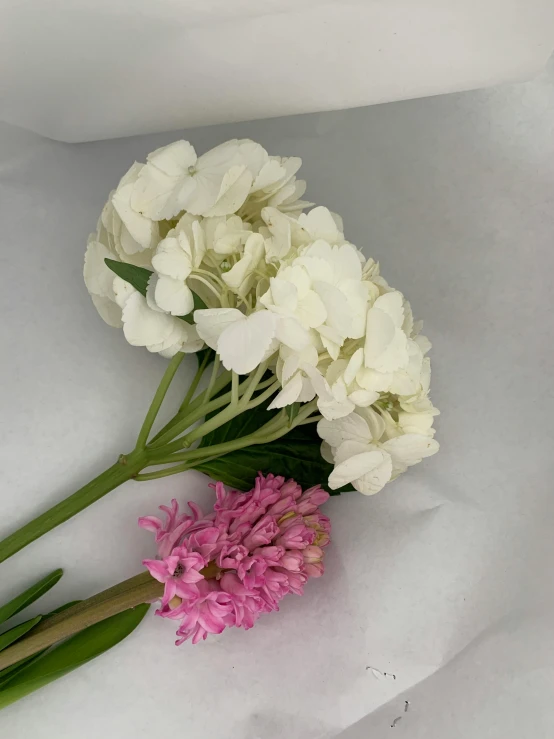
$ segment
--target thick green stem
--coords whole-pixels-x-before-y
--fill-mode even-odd
[[[147,461],[145,453],[139,450],[127,455],[122,455],[117,462],[77,491],[0,542],[0,563],[5,560],[52,529],[63,523],[126,481],[132,478],[147,465]]]
[[[66,610],[59,614],[43,621],[25,637],[12,646],[0,652],[0,671],[55,644],[90,626],[126,610],[157,599],[163,594],[164,585],[153,579],[149,572],[144,572]]]

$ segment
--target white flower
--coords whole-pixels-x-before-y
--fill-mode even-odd
[[[309,345],[299,352],[294,351],[285,346],[281,347],[276,371],[283,388],[268,406],[268,410],[284,407],[296,402],[309,402],[315,397],[316,393],[310,376],[316,368],[319,359],[317,350],[313,345]]]
[[[252,185],[250,194],[241,209],[241,214],[253,222],[259,219],[262,209],[266,206],[274,207],[293,216],[297,216],[306,208],[313,204],[300,200],[306,189],[305,181],[295,179],[295,175],[301,165],[301,159],[294,157],[269,157],[268,162],[261,168]]]
[[[266,244],[266,252],[268,261],[278,264],[289,255],[291,248],[306,245],[310,242],[309,236],[296,219],[286,214],[280,212],[277,208],[266,207],[261,210],[261,216],[267,227],[260,228],[260,232],[264,236]]]
[[[218,255],[228,255],[238,253],[241,251],[252,232],[252,226],[245,222],[238,216],[233,215],[226,217],[214,217],[204,219],[203,224],[206,235],[206,244],[208,249],[212,250]]]
[[[311,289],[309,275],[300,267],[291,266],[279,271],[278,275],[270,279],[270,286],[268,290],[260,299],[260,303],[279,317],[277,328],[277,338],[284,344],[299,351],[306,347],[312,340],[308,329],[319,327],[325,320],[327,316],[325,307],[317,294]]]
[[[196,323],[199,336],[212,348],[217,352],[225,368],[234,371],[239,374],[247,374],[255,368],[274,351],[274,339],[276,332],[276,321],[274,316],[271,312],[262,310],[247,316],[237,309],[232,308],[198,310],[194,312],[194,319]]]
[[[358,348],[350,358],[339,359],[332,362],[327,369],[325,376],[333,395],[336,399],[343,398],[347,398],[353,406],[363,407],[367,407],[373,404],[379,397],[379,393],[373,390],[368,390],[363,388],[357,383],[356,378],[363,363],[363,348]]]
[[[343,342],[345,338],[360,338],[364,335],[366,318],[367,305],[369,298],[369,283],[362,281],[362,267],[358,250],[352,244],[344,244],[340,246],[333,246],[320,239],[306,248],[293,264],[302,266],[309,275],[313,289],[318,295],[325,306],[327,313],[326,326],[337,334]],[[321,336],[323,340],[330,337]]]
[[[103,221],[106,228],[114,237],[114,245],[117,251],[121,250],[120,256],[126,262],[126,257],[154,247],[158,240],[159,236],[158,224],[142,214],[135,211],[131,206],[131,197],[136,183],[144,167],[145,166],[135,162],[119,183],[117,188],[112,194],[103,212]]]
[[[268,159],[267,153],[260,145],[248,140],[233,140],[220,145],[198,158],[192,145],[185,141],[178,141],[152,152],[147,159],[147,163],[141,171],[137,182],[134,187],[131,202],[133,210],[157,221],[172,218],[184,209],[195,215],[223,216],[236,212],[245,201],[255,178]]]
[[[162,310],[175,316],[183,316],[188,314],[192,311],[194,304],[193,294],[186,281],[193,270],[199,267],[206,251],[204,232],[199,221],[185,214],[174,229],[170,230],[167,236],[158,245],[152,258],[152,265],[156,272],[149,281],[147,300],[151,308],[156,309],[156,306]]]
[[[315,400],[323,419],[318,423],[322,454],[334,467],[328,483],[333,489],[352,484],[364,494],[373,494],[412,465],[437,451],[433,421],[438,412],[429,399],[430,372],[429,341],[420,334],[421,323],[414,321],[410,304],[380,276],[379,265],[344,238],[342,219],[322,206],[303,214],[305,181],[295,179],[301,160],[270,156],[261,145],[247,139],[229,141],[199,157],[187,141],[178,141],[149,154],[146,165],[135,163],[123,177],[104,208],[96,234],[89,239],[84,268],[85,283],[102,318],[113,326],[122,326],[128,342],[171,357],[177,351],[198,351],[205,343],[216,351],[225,369],[246,375],[266,360],[281,387],[269,407],[274,409]],[[152,270],[145,296],[112,272],[104,262],[107,258]],[[197,297],[208,307],[204,310],[193,310]],[[130,282],[144,281],[145,272],[136,272]]]
[[[359,491],[367,495],[376,493],[390,480],[406,470],[410,466],[437,452],[439,447],[438,443],[427,434],[410,433],[390,439],[385,436],[386,425],[382,417],[371,408],[360,409],[344,418],[331,422],[326,419],[318,422],[318,432],[321,438],[330,445],[335,463],[335,467],[329,479],[330,488],[336,489],[350,483]]]
[[[264,238],[259,234],[251,234],[245,243],[243,257],[227,272],[222,274],[222,279],[233,292],[243,298],[252,288],[255,282],[260,277],[256,273],[265,268],[265,262],[264,257],[265,253]]]
[[[332,213],[326,207],[318,206],[313,208],[307,213],[300,214],[298,218],[298,224],[308,235],[311,242],[322,240],[331,245],[341,245],[345,243],[343,232],[343,228],[342,219],[336,214]]]
[[[364,353],[364,359],[365,367],[384,373],[388,373],[407,368],[409,363],[408,338],[402,328],[404,320],[403,295],[397,291],[393,291],[378,297],[367,313],[366,337]]]
[[[168,357],[173,355],[179,351],[187,352],[195,352],[202,348],[203,342],[199,337],[195,326],[191,325],[180,319],[152,309],[148,305],[146,300],[138,291],[131,289],[123,298],[122,313],[123,329],[125,337],[130,344],[136,346],[145,346],[150,352],[159,352]]]

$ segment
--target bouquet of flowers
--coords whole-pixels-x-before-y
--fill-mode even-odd
[[[378,264],[345,239],[340,216],[301,200],[307,185],[296,177],[301,160],[270,156],[257,142],[233,139],[198,157],[190,143],[181,140],[150,153],[145,164],[134,163],[110,195],[85,252],[84,282],[103,321],[122,330],[127,341],[170,360],[131,451],[115,456],[114,464],[92,481],[0,542],[0,563],[126,481],[150,480],[196,468],[216,480],[213,512],[206,514],[189,502],[190,513],[182,513],[176,500],[164,508],[165,520],[144,516],[139,525],[154,534],[159,558],[144,561],[145,572],[88,600],[15,626],[0,634],[0,706],[5,705],[106,650],[137,626],[153,600],[162,600],[156,614],[179,621],[178,643],[190,638],[195,643],[230,626],[250,628],[261,613],[274,610],[285,593],[301,594],[307,579],[323,574],[323,548],[329,543],[330,521],[318,510],[330,495],[354,489],[369,496],[438,449],[432,422],[438,411],[429,400],[430,345],[404,296],[381,277]],[[152,433],[166,393],[186,354],[196,354],[197,371],[184,398],[167,423]],[[18,613],[60,579],[57,571],[0,609],[0,624]]]

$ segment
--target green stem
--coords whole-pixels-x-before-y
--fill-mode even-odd
[[[206,435],[231,420],[236,416],[259,405],[270,398],[276,391],[280,384],[276,380],[272,385],[245,406],[239,401],[238,405],[231,404],[218,414],[194,429],[181,440],[181,446],[189,446],[196,440]]]
[[[198,403],[198,398],[189,405],[188,413],[177,415],[159,434],[154,437],[148,446],[149,449],[154,450],[168,446],[170,442],[203,417],[228,404],[231,399],[231,391],[214,398],[206,404]],[[231,374],[226,372],[224,381],[220,381],[222,376],[219,377],[212,392],[217,393],[229,383]],[[275,378],[273,377],[258,384],[258,389],[264,389],[275,383]],[[239,396],[243,391],[243,387],[246,388],[245,393],[249,392],[248,388],[250,384],[250,377],[239,386]],[[181,449],[184,445],[179,441],[175,443],[175,449]]]
[[[189,403],[187,407],[179,411],[150,441],[149,447],[154,448],[163,445],[166,441],[174,439],[180,433],[189,426],[182,427],[182,422],[187,421],[190,415],[203,408],[203,393]],[[224,372],[218,377],[213,390],[214,394],[218,393],[226,387],[230,382],[230,372]],[[197,419],[202,417],[202,411]],[[221,404],[225,404],[225,400]]]
[[[206,352],[189,388],[185,397],[179,409],[179,413],[183,412],[189,405],[192,399],[208,363],[210,360],[210,353]]]
[[[144,449],[147,443],[148,437],[168,389],[179,366],[185,355],[183,352],[178,352],[171,360],[164,374],[152,401],[139,433],[137,440],[136,448],[140,449]]]
[[[209,383],[204,396],[204,403],[206,403],[210,400],[214,387],[217,377],[220,365],[220,360],[219,355],[216,355],[214,359],[212,372]]]
[[[63,523],[123,483],[132,478],[147,465],[147,459],[144,451],[138,450],[126,456],[122,455],[117,462],[77,491],[0,542],[0,562],[4,561],[52,529]]]
[[[140,482],[143,481],[147,481],[162,478],[183,472],[191,469],[191,465],[187,463],[173,465],[173,466],[147,473],[142,473],[136,476],[136,480]]]
[[[0,671],[49,647],[81,631],[86,628],[128,609],[158,599],[163,593],[164,586],[152,577],[149,572],[144,572],[121,583],[42,622],[25,637],[12,646],[0,652]]]
[[[236,408],[239,398],[239,377],[237,373],[233,371],[232,374],[232,380],[231,401],[231,405]]]

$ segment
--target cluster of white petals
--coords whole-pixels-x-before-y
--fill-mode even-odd
[[[99,313],[110,326],[122,327],[128,342],[171,357],[178,351],[195,352],[207,345],[216,351],[224,368],[242,375],[252,372],[263,362],[276,373],[281,388],[270,405],[271,409],[314,400],[323,419],[317,425],[324,457],[335,465],[329,481],[331,488],[352,485],[363,494],[373,494],[411,465],[438,451],[432,420],[438,413],[428,398],[430,374],[429,344],[414,321],[409,303],[380,276],[377,264],[344,238],[341,218],[326,209],[301,201],[306,185],[295,177],[301,160],[272,156],[251,140],[232,140],[199,157],[189,142],[179,140],[148,155],[146,164],[135,163],[110,196],[99,221],[97,232],[89,239],[84,268],[85,282]],[[114,274],[104,261],[108,258],[151,271],[145,295]]]

